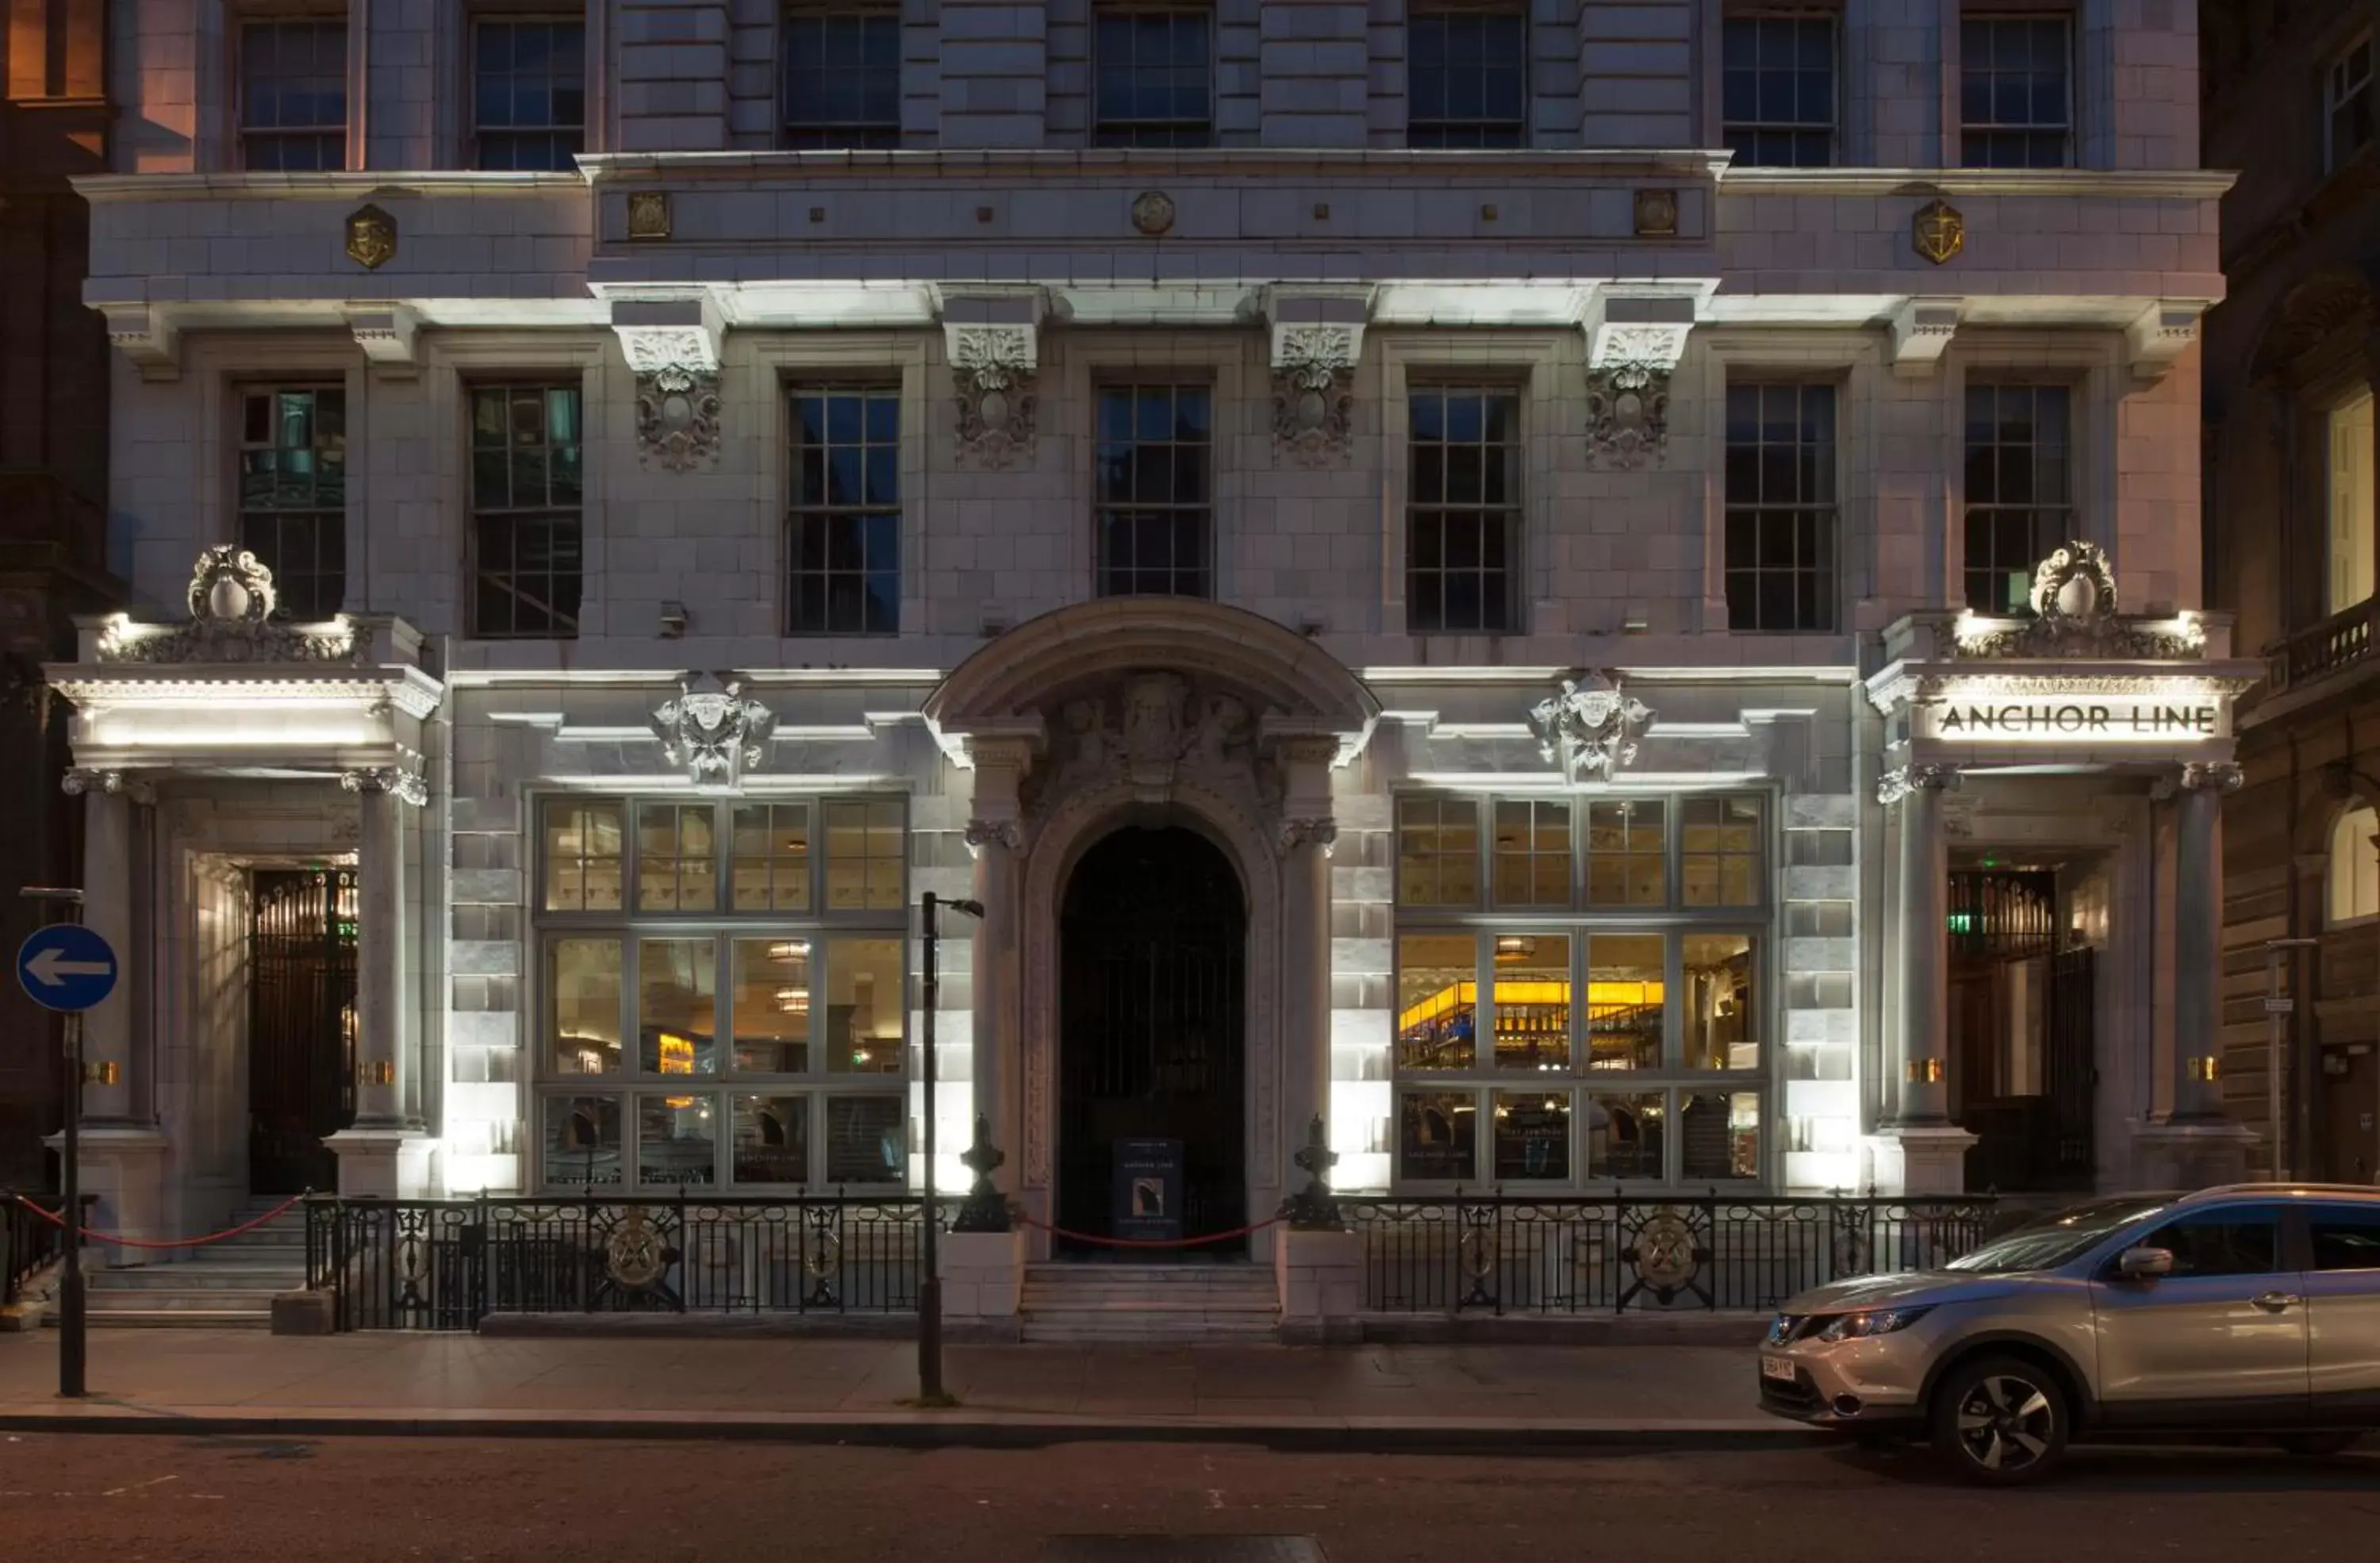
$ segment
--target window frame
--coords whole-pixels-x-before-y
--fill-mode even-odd
[[[777,38],[773,60],[775,112],[774,144],[783,151],[832,151],[898,150],[905,142],[901,107],[907,78],[903,10],[897,0],[784,0],[776,9]],[[825,19],[837,17],[891,21],[895,41],[894,112],[891,120],[795,119],[795,98],[790,57],[792,23],[797,18]]]
[[[1957,551],[1961,604],[1989,617],[2029,615],[2030,607],[2013,608],[1997,598],[1989,607],[1975,604],[1968,532],[1979,510],[2032,513],[2034,531],[2031,559],[2022,564],[2026,581],[2046,552],[2082,532],[2084,495],[2090,491],[2091,466],[2086,449],[2088,386],[2073,378],[1992,364],[1969,367],[1959,388],[1955,453],[1960,495],[1960,528]],[[2039,450],[2038,392],[2058,391],[2065,396],[2066,499],[2058,505],[2045,505],[2037,500],[2020,505],[1995,500],[1986,506],[1976,500],[1967,471],[1974,454],[1967,435],[1967,404],[1973,392],[1988,388],[1996,397],[2005,391],[2024,390],[2035,394],[2035,439],[2030,447],[2037,468]],[[2044,514],[2054,511],[2063,515],[2064,524],[2054,539],[2041,537]],[[2007,448],[1996,436],[1989,443],[1995,451]]]
[[[464,379],[460,388],[466,463],[463,478],[466,560],[468,639],[538,641],[578,639],[583,624],[588,575],[587,490],[588,482],[587,397],[583,377],[571,372],[547,377],[531,375]],[[533,390],[546,394],[565,390],[577,398],[580,489],[578,503],[565,512],[577,534],[578,597],[566,627],[541,631],[492,631],[480,619],[480,588],[482,578],[480,524],[484,515],[477,488],[477,398],[485,392]],[[562,517],[565,508],[550,505],[528,507],[504,506],[492,514],[501,518],[532,519]],[[549,415],[544,450],[550,454],[553,448]],[[552,491],[549,466],[548,498]],[[556,620],[564,616],[552,609]]]
[[[1220,413],[1225,405],[1224,391],[1212,370],[1198,363],[1158,360],[1142,369],[1094,369],[1089,381],[1090,436],[1086,442],[1089,456],[1090,596],[1097,599],[1220,600],[1222,570],[1222,512]],[[1204,451],[1205,499],[1186,504],[1177,500],[1110,505],[1101,493],[1100,422],[1108,395],[1119,393],[1133,395],[1160,389],[1175,399],[1187,390],[1201,393],[1207,397],[1207,428],[1204,442],[1186,442],[1169,438],[1161,443],[1170,452],[1198,448]],[[1201,520],[1203,589],[1199,592],[1118,590],[1111,583],[1117,570],[1109,558],[1106,520],[1111,512],[1135,515],[1165,515],[1175,527],[1185,515]],[[1178,582],[1182,571],[1171,563],[1164,568],[1168,578]],[[1153,573],[1137,563],[1124,574],[1139,577]],[[1135,431],[1131,442],[1136,453],[1144,444]]]
[[[1844,375],[1831,374],[1803,379],[1772,374],[1730,374],[1723,386],[1718,437],[1720,463],[1721,590],[1729,603],[1728,627],[1730,632],[1765,635],[1839,634],[1844,622],[1845,420],[1851,395]],[[1770,503],[1766,496],[1741,504],[1734,497],[1730,472],[1736,443],[1731,436],[1731,398],[1740,388],[1764,396],[1779,389],[1794,392],[1799,417],[1801,398],[1816,389],[1831,396],[1831,440],[1822,447],[1796,440],[1791,447],[1797,455],[1796,488],[1800,488],[1799,454],[1807,450],[1822,450],[1831,498],[1822,503],[1801,501],[1789,504]],[[1797,582],[1804,575],[1817,576],[1824,624],[1800,623],[1798,591],[1792,624],[1776,625],[1742,623],[1733,606],[1732,588],[1739,576],[1751,577],[1753,600],[1757,605],[1759,582],[1778,570],[1755,563],[1762,551],[1756,536],[1753,551],[1755,563],[1739,567],[1730,546],[1733,521],[1740,513],[1751,518],[1755,528],[1777,515],[1813,515],[1819,521],[1826,559],[1820,569],[1805,571],[1799,563],[1784,568]],[[1772,446],[1756,438],[1753,446],[1755,462]]]
[[[1427,6],[1408,6],[1403,19],[1406,122],[1403,146],[1415,150],[1520,150],[1532,146],[1535,75],[1533,65],[1532,12],[1526,0],[1430,0]],[[1498,16],[1517,22],[1519,44],[1517,65],[1519,79],[1515,113],[1508,118],[1482,115],[1476,119],[1423,118],[1415,111],[1413,78],[1416,27],[1423,22]],[[1510,124],[1512,140],[1486,139],[1486,132]],[[1475,139],[1447,139],[1449,132],[1474,131]],[[1483,80],[1489,65],[1482,60]]]
[[[1218,90],[1218,17],[1212,6],[1193,0],[1100,0],[1089,7],[1089,142],[1093,147],[1205,148],[1216,145]],[[1204,88],[1202,112],[1197,119],[1111,117],[1106,114],[1101,90],[1101,35],[1107,21],[1126,16],[1198,17],[1204,20],[1205,48],[1200,64]],[[1163,139],[1142,139],[1143,132],[1168,132]]]
[[[2333,819],[2325,834],[2323,920],[2325,930],[2368,926],[2380,913],[2380,850],[2372,846],[2372,835],[2380,835],[2380,810],[2369,800],[2360,797],[2351,800]],[[2339,854],[2342,835],[2360,816],[2374,818],[2374,830],[2365,836],[2359,859],[2343,864]],[[2355,877],[2348,886],[2350,911],[2344,917],[2338,914],[2339,874],[2344,866]],[[2369,910],[2352,910],[2362,903],[2362,889],[2367,867],[2375,894]]]
[[[238,172],[305,174],[345,171],[357,166],[356,83],[353,78],[355,22],[345,5],[322,6],[293,2],[287,5],[236,10],[225,20],[225,31],[228,51],[229,169]],[[281,140],[299,135],[325,136],[333,127],[321,124],[301,128],[279,127],[251,128],[249,123],[251,86],[246,68],[246,39],[255,30],[298,27],[337,28],[341,34],[339,157],[336,163],[322,169],[261,168],[250,163],[249,151],[251,136]]]
[[[523,1187],[553,1193],[580,1191],[578,1181],[557,1181],[546,1163],[546,1102],[555,1098],[608,1097],[619,1104],[621,1182],[596,1187],[625,1194],[674,1192],[677,1184],[638,1182],[640,1102],[653,1095],[709,1097],[714,1107],[711,1181],[686,1186],[710,1197],[827,1189],[830,1098],[880,1097],[899,1102],[905,1163],[896,1180],[851,1186],[905,1195],[921,1169],[913,1093],[921,1037],[914,1023],[916,961],[910,939],[911,810],[908,794],[880,790],[711,797],[630,790],[617,793],[543,792],[531,796],[528,950],[533,958],[524,1006],[535,1020],[526,1087],[534,1103],[525,1132],[529,1144]],[[815,1021],[805,1030],[805,1067],[798,1072],[737,1069],[734,1034],[737,944],[807,941],[811,947],[804,980],[813,1018],[827,1007],[838,943],[890,940],[899,947],[898,1066],[885,1071],[832,1070]],[[639,1020],[644,943],[650,940],[710,940],[713,1071],[690,1076],[642,1068]],[[555,946],[565,939],[611,940],[618,949],[620,1068],[604,1073],[565,1073],[553,1067],[559,994],[552,969]],[[792,804],[809,809],[808,907],[736,911],[732,903],[735,809]],[[638,810],[652,806],[707,807],[712,815],[713,906],[700,911],[640,908]],[[550,910],[545,903],[552,864],[546,842],[547,810],[591,806],[617,807],[622,824],[620,909]],[[898,806],[901,834],[900,876],[891,906],[836,910],[827,907],[829,807],[848,803]],[[805,1097],[808,1177],[802,1184],[734,1181],[735,1106],[740,1097]]]
[[[2320,68],[2321,85],[2323,169],[2325,176],[2338,173],[2345,162],[2372,148],[2380,139],[2380,35],[2368,28],[2328,54]],[[2338,111],[2360,95],[2368,129],[2362,143],[2341,154],[2337,140]],[[2359,50],[2365,55],[2362,80],[2341,92],[2338,79]]]
[[[2082,166],[2082,135],[2079,75],[2082,64],[2076,7],[2062,4],[2023,5],[2021,0],[2003,0],[1998,4],[1961,10],[1958,17],[1960,58],[1959,76],[1956,85],[1961,165],[1965,168],[2076,168]],[[2055,21],[2061,29],[2064,87],[2061,127],[2037,121],[2004,124],[1998,121],[1970,122],[1966,117],[1964,102],[1970,72],[1976,68],[1966,48],[1966,29],[1972,25],[2037,24]],[[2055,127],[2063,130],[2059,161],[2050,164],[1978,162],[1975,150],[1980,140],[1996,133],[2043,133]]]
[[[1809,123],[1730,119],[1725,115],[1726,42],[1728,32],[1741,23],[1758,27],[1763,22],[1825,23],[1828,35],[1829,101],[1825,127],[1825,155],[1819,163],[1781,164],[1751,157],[1737,149],[1732,167],[1838,166],[1843,164],[1846,101],[1843,18],[1839,9],[1822,5],[1781,5],[1730,6],[1720,18],[1720,87],[1721,144],[1736,150],[1737,133],[1803,136],[1815,133],[1819,127]],[[1752,68],[1756,79],[1764,71],[1757,62]]]
[[[782,599],[778,617],[780,633],[785,639],[892,638],[901,635],[907,588],[905,558],[909,551],[910,445],[906,387],[903,376],[837,372],[823,368],[786,374],[776,387],[783,416],[783,490],[777,540],[780,560],[777,585]],[[865,480],[866,452],[886,446],[866,433],[867,403],[880,398],[891,402],[894,425],[891,446],[896,497],[890,507],[871,503],[804,505],[801,502],[801,443],[797,441],[798,400],[807,395],[854,395],[862,399],[862,435],[859,446]],[[861,521],[888,515],[892,524],[893,591],[889,625],[872,626],[867,623],[867,567],[856,572],[860,584],[862,628],[835,628],[832,624],[832,583],[838,575],[854,574],[831,568],[810,571],[801,567],[798,528],[807,517],[824,524],[844,516]],[[825,581],[826,624],[808,626],[798,624],[799,581],[812,575]],[[831,436],[823,448],[830,453],[837,447]]]
[[[464,159],[472,168],[487,171],[486,134],[556,135],[574,127],[557,121],[542,127],[484,127],[480,123],[478,99],[480,30],[490,25],[518,27],[527,24],[577,27],[580,34],[580,113],[575,127],[579,155],[594,150],[592,119],[596,102],[598,71],[589,48],[596,42],[583,6],[577,9],[545,0],[472,0],[462,19],[463,85],[460,113],[463,118]],[[572,172],[576,159],[566,159],[551,170],[521,170],[516,164],[507,171]]]
[[[1488,370],[1467,375],[1458,368],[1431,366],[1427,373],[1409,369],[1402,390],[1403,489],[1402,588],[1406,634],[1416,636],[1504,636],[1528,634],[1530,586],[1533,579],[1531,508],[1537,485],[1532,482],[1532,384],[1528,375]],[[1510,449],[1519,491],[1500,505],[1452,503],[1444,499],[1445,482],[1434,503],[1422,503],[1415,477],[1419,453],[1427,444],[1442,452],[1466,447],[1450,440],[1426,442],[1415,436],[1413,410],[1415,398],[1434,394],[1509,397],[1513,430],[1510,440],[1493,444],[1486,441],[1484,421],[1478,450]],[[1452,515],[1486,518],[1500,513],[1506,524],[1502,625],[1449,625],[1446,613],[1444,582],[1457,571],[1445,564],[1442,538],[1439,563],[1427,568],[1440,581],[1437,621],[1426,625],[1416,617],[1414,584],[1426,568],[1416,563],[1416,526],[1424,510],[1442,519]],[[1483,621],[1488,596],[1480,597]],[[1484,581],[1488,573],[1484,564],[1478,571]]]
[[[311,517],[319,527],[315,552],[319,561],[323,539],[335,539],[339,555],[337,602],[319,617],[302,617],[283,603],[276,611],[278,617],[292,623],[321,623],[343,613],[351,585],[348,554],[348,513],[352,499],[349,482],[351,451],[346,437],[346,376],[328,368],[312,373],[238,375],[226,387],[230,432],[230,529],[239,547],[254,553],[273,572],[276,592],[285,600],[289,590],[280,550],[257,548],[248,529],[250,516]],[[276,430],[264,445],[254,444],[246,436],[246,400],[252,395],[279,396],[299,391],[312,394],[335,394],[340,399],[342,477],[337,508],[250,508],[245,498],[246,456],[252,450],[284,450],[277,441],[278,406],[275,403]],[[319,428],[320,401],[313,414]],[[317,568],[310,576],[325,574]]]

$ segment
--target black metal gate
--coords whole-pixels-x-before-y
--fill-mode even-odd
[[[1062,915],[1058,1224],[1075,1231],[1102,1235],[1111,1231],[1114,1146],[1125,1139],[1176,1139],[1183,1144],[1184,1233],[1192,1237],[1232,1230],[1246,1222],[1244,1132],[1245,906],[1238,878],[1220,851],[1191,830],[1126,829],[1096,844],[1073,872]],[[1205,1251],[1245,1254],[1245,1244],[1225,1243]]]
[[[324,1147],[322,1138],[352,1124],[355,1115],[357,891],[354,869],[318,868],[303,870],[259,870],[253,876],[249,958],[249,1156],[251,1191],[261,1194],[336,1188],[335,1155]]]
[[[2093,1118],[2095,957],[2091,949],[2058,950],[2057,875],[2046,870],[1953,871],[1949,887],[1950,1064],[1954,1117],[1979,1139],[1967,1154],[1968,1186],[1994,1191],[2046,1193],[2090,1189],[2095,1172]],[[2039,1036],[2038,1072],[2013,1070],[2003,1040],[2015,1030]]]
[[[2082,948],[2060,952],[2053,959],[2046,1021],[2046,1085],[2053,1138],[2054,1162],[2048,1172],[2059,1186],[2089,1190],[2095,1180],[2095,950]]]

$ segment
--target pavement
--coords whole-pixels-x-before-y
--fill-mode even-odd
[[[1182,1348],[951,1345],[944,1376],[956,1408],[918,1409],[915,1342],[862,1339],[505,1339],[463,1334],[372,1334],[296,1339],[227,1330],[92,1331],[84,1400],[57,1397],[57,1332],[0,1337],[0,1433],[42,1432],[735,1439],[926,1447],[1024,1447],[1111,1438],[1330,1449],[1667,1447],[1803,1447],[1816,1436],[1756,1411],[1751,1352],[1742,1346],[1632,1343],[1609,1331],[1596,1344],[1394,1344]]]

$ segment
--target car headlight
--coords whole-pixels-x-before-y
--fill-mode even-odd
[[[1826,1342],[1838,1342],[1886,1335],[1906,1328],[1933,1311],[1932,1305],[1872,1310],[1839,1315],[1828,1322],[1817,1334],[1816,1339]]]

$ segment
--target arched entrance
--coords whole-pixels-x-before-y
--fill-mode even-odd
[[[1246,1222],[1245,1102],[1246,901],[1239,878],[1223,852],[1190,829],[1127,827],[1103,837],[1086,852],[1067,879],[1061,922],[1057,1225],[1087,1235],[1196,1237],[1232,1230]],[[1241,1257],[1247,1252],[1243,1240],[1188,1251],[1138,1251],[1134,1256]],[[1060,1242],[1060,1252],[1099,1252],[1096,1245]]]

